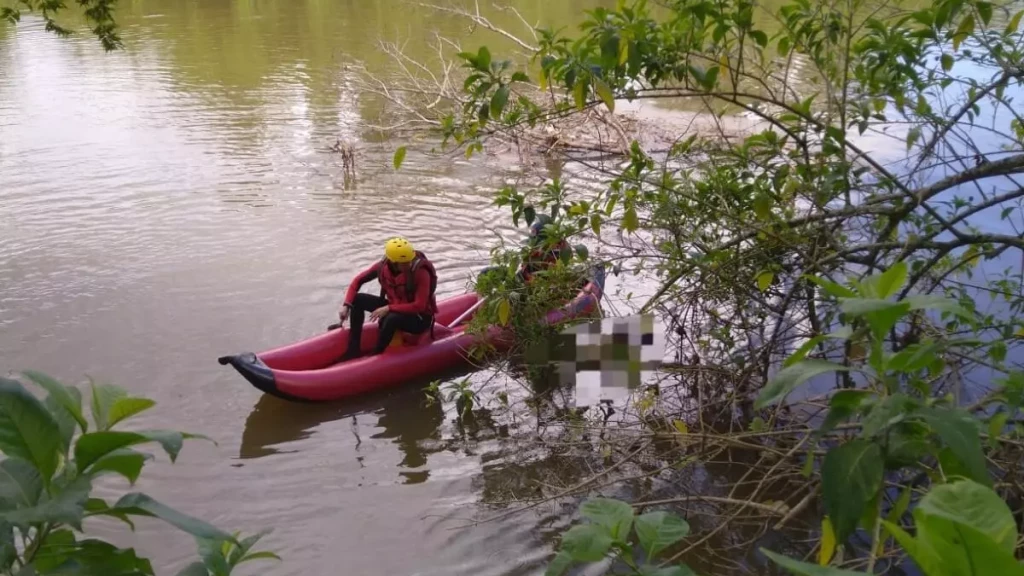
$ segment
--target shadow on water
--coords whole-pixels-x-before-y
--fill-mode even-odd
[[[326,403],[310,403],[289,401],[265,394],[261,396],[246,419],[239,454],[241,460],[299,451],[286,447],[291,443],[311,437],[320,425],[351,418],[355,427],[356,416],[377,415],[377,427],[381,430],[369,438],[393,440],[403,455],[400,467],[406,469],[418,469],[426,464],[428,455],[440,450],[441,430],[446,415],[440,402],[428,403],[425,390],[432,379],[411,382],[398,388],[373,393],[352,399]],[[425,469],[412,472],[405,471],[400,473],[409,484],[425,481],[430,474]],[[453,371],[434,378],[442,381],[465,374],[465,371]],[[427,448],[426,443],[439,448]],[[357,435],[357,443],[363,442]]]

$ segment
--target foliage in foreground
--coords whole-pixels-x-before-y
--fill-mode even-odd
[[[111,51],[121,48],[122,44],[113,15],[117,0],[75,0],[91,30],[92,34],[98,38],[105,50]],[[19,23],[23,11],[40,14],[45,22],[45,30],[61,37],[68,37],[73,33],[69,28],[59,23],[57,18],[66,11],[66,4],[59,0],[16,0],[12,6],[0,6],[0,22],[6,22],[12,25]]]
[[[175,510],[139,491],[127,493],[113,503],[91,496],[96,480],[114,474],[134,485],[152,455],[134,448],[146,444],[158,444],[174,462],[186,439],[206,437],[168,430],[121,431],[115,427],[155,405],[151,399],[128,396],[125,391],[112,385],[92,383],[87,400],[92,422],[86,419],[81,391],[38,372],[25,372],[26,377],[48,393],[42,402],[18,381],[0,377],[0,449],[5,457],[0,462],[0,573],[19,576],[71,574],[105,576],[154,575],[151,563],[130,548],[122,549],[85,534],[84,520],[107,517],[120,520],[134,530],[133,517],[158,518],[196,538],[202,560],[187,566],[179,576],[228,576],[239,563],[277,557],[272,552],[252,550],[264,533],[242,538],[241,533],[229,534],[205,522]]]
[[[768,553],[794,574],[834,574],[891,569],[909,558],[930,576],[1018,573],[1016,526],[1008,512],[1021,508],[1019,409],[1024,392],[1024,373],[1008,361],[1024,333],[1024,280],[1016,256],[1024,247],[1024,121],[1019,106],[1024,80],[1023,12],[1019,5],[970,0],[883,2],[872,0],[787,1],[783,5],[747,0],[669,0],[656,18],[642,1],[589,11],[575,36],[538,29],[530,66],[521,68],[484,48],[456,55],[464,64],[462,89],[435,118],[445,144],[476,152],[492,139],[529,147],[545,123],[616,107],[617,101],[673,98],[701,104],[712,129],[681,133],[668,150],[651,150],[634,141],[622,163],[612,166],[571,150],[566,157],[607,179],[604,189],[575,191],[566,177],[536,190],[507,189],[496,200],[518,218],[548,212],[561,236],[587,238],[656,283],[659,290],[640,310],[657,310],[668,320],[683,370],[662,384],[658,409],[682,451],[725,452],[738,443],[756,455],[745,498],[723,498],[716,533],[733,517],[765,502],[768,492],[787,494],[788,513],[777,523],[762,522],[751,542],[790,522],[817,500],[823,505],[816,567]],[[791,398],[798,386],[832,376],[836,385]],[[740,110],[750,121],[745,131],[730,127],[723,115]],[[514,282],[489,287],[497,300],[514,300]],[[977,374],[987,375],[981,399],[965,402]],[[503,250],[494,257],[499,265],[515,255]],[[668,405],[669,392],[678,390],[679,404]]]

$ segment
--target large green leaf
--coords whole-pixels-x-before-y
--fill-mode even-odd
[[[44,399],[44,404],[51,413],[57,424],[59,430],[62,454],[66,457],[70,450],[73,438],[78,425],[75,419],[59,402],[53,395],[49,395]]]
[[[840,307],[841,311],[850,316],[863,316],[871,327],[876,337],[883,337],[910,309],[910,304],[904,301],[895,301],[865,298],[850,298],[841,300]]]
[[[803,576],[862,576],[866,573],[852,571],[802,562],[790,558],[761,548],[761,552],[774,562],[787,570],[794,575]]]
[[[131,510],[134,515],[145,515],[159,518],[183,531],[196,537],[210,540],[231,541],[235,540],[231,535],[203,521],[174,510],[142,493],[130,493],[120,498],[113,508],[125,510]]]
[[[109,543],[99,540],[89,539],[78,542],[76,546],[70,550],[64,562],[56,568],[46,572],[46,576],[152,576],[154,573],[150,562],[146,559],[138,557],[133,549],[119,549]]]
[[[126,397],[127,393],[122,389],[116,386],[105,384],[96,384],[94,381],[91,385],[91,393],[90,406],[95,425],[98,430],[105,430],[109,429],[108,419],[110,411],[114,404],[118,399]]]
[[[641,515],[636,520],[636,531],[641,545],[645,551],[649,561],[660,552],[686,537],[690,529],[689,524],[677,516],[661,511],[656,511]]]
[[[88,424],[83,414],[81,402],[82,401],[81,392],[73,386],[67,386],[44,374],[33,371],[25,371],[24,375],[38,385],[44,388],[57,405],[61,406],[75,421],[84,433],[88,430]]]
[[[8,511],[0,512],[1,519],[17,526],[26,526],[42,523],[62,523],[80,529],[85,510],[85,505],[92,488],[90,479],[86,477],[79,477],[61,489],[53,497],[42,496],[40,500],[35,506]]]
[[[66,528],[51,531],[40,544],[31,564],[39,574],[49,574],[66,562],[76,543],[75,533]]]
[[[992,539],[1004,551],[1012,553],[1018,536],[1017,529],[1011,510],[1004,500],[992,489],[973,481],[967,480],[935,486],[920,501],[918,508],[923,514],[945,518],[953,522],[967,526]]]
[[[917,535],[915,539],[919,556],[922,551],[926,551],[930,557],[938,560],[931,573],[952,576],[1021,576],[1024,572],[1024,568],[1017,562],[1012,553],[1000,548],[998,544],[989,537],[966,525],[955,522],[943,517],[929,515],[918,508],[914,513]]]
[[[883,473],[881,449],[876,443],[861,439],[854,439],[828,452],[825,457],[822,469],[822,487],[825,506],[834,527],[838,543],[844,543],[854,530],[866,507],[881,486]]]
[[[122,397],[116,399],[111,406],[107,415],[108,421],[108,430],[123,420],[140,413],[155,405],[154,401],[146,398],[128,397]]]
[[[906,395],[901,393],[896,393],[883,399],[874,406],[864,419],[862,423],[862,433],[865,438],[869,438],[883,431],[901,416],[905,415],[916,406],[916,402]]]
[[[84,434],[78,438],[75,447],[75,457],[79,471],[84,471],[92,464],[105,455],[121,448],[153,441],[160,443],[173,462],[179,453],[183,443],[184,435],[179,432],[162,430],[135,432],[113,431],[109,430]]]
[[[89,470],[90,475],[95,476],[104,473],[116,473],[126,478],[133,486],[139,476],[146,461],[152,459],[151,455],[128,449],[119,449],[108,453],[95,462]]]
[[[865,390],[848,389],[836,392],[829,400],[829,411],[824,422],[817,432],[820,434],[824,434],[830,431],[857,412],[864,400],[870,396],[872,392]]]
[[[971,474],[970,478],[987,486],[991,486],[991,480],[989,475],[977,425],[971,416],[962,410],[952,410],[941,408],[929,407],[921,412],[926,421],[937,433],[945,445],[951,449],[957,458]]]
[[[134,531],[135,527],[134,522],[130,519],[129,514],[138,512],[134,509],[121,510],[109,506],[104,499],[96,498],[89,498],[86,503],[86,517],[95,516],[109,516],[120,520],[125,523]]]
[[[14,538],[13,526],[6,522],[0,521],[0,571],[8,570],[18,556],[18,552]]]
[[[785,368],[778,372],[762,390],[755,404],[755,409],[760,409],[778,402],[791,392],[795,388],[813,377],[830,372],[839,371],[846,371],[851,368],[827,361],[814,359],[803,361]]]
[[[563,550],[556,555],[546,569],[544,576],[561,576],[571,567],[574,562],[573,557],[567,552]]]
[[[623,501],[605,498],[594,498],[583,503],[579,509],[582,516],[604,527],[613,538],[624,540],[629,533],[632,526],[634,514],[631,506]]]
[[[56,470],[61,452],[61,438],[57,423],[47,408],[18,382],[10,379],[0,378],[0,450],[8,456],[21,458],[33,464],[39,471],[46,485]]]
[[[561,548],[565,551],[575,560],[581,562],[594,562],[602,560],[608,552],[613,542],[611,535],[604,527],[594,524],[575,525],[562,536]]]
[[[896,294],[906,281],[908,269],[907,265],[905,261],[900,261],[893,265],[878,277],[875,286],[877,290],[877,296],[880,298],[888,298]]]
[[[38,501],[43,489],[42,479],[37,469],[28,462],[20,458],[7,458],[0,462],[0,509],[7,510],[34,506]]]

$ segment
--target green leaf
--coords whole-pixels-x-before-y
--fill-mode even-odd
[[[595,90],[610,112],[614,112],[615,104],[615,99],[612,91],[608,85],[599,78],[594,79]]]
[[[975,22],[973,14],[970,14],[964,18],[954,33],[952,38],[953,42],[953,50],[957,51],[963,40],[974,32],[975,26]]]
[[[1004,411],[996,414],[989,420],[988,433],[990,438],[990,442],[992,446],[998,445],[998,439],[1003,433],[1010,413]]]
[[[855,439],[829,451],[826,455],[822,468],[822,488],[825,506],[836,532],[837,542],[844,543],[853,532],[866,507],[881,486],[883,470],[881,449],[877,444],[861,439]]]
[[[862,434],[863,438],[869,438],[887,429],[894,420],[910,411],[916,403],[907,395],[900,393],[896,393],[886,397],[873,407],[864,419],[862,426]]]
[[[203,563],[197,561],[190,564],[176,574],[178,576],[209,576],[209,572]]]
[[[477,63],[479,68],[482,71],[486,72],[490,70],[491,60],[491,55],[489,49],[485,46],[481,46],[477,54]]]
[[[805,275],[804,278],[809,281],[817,285],[825,291],[825,293],[838,298],[851,298],[856,297],[856,293],[851,289],[831,281],[827,279],[814,276]]]
[[[12,565],[14,560],[18,558],[19,552],[16,546],[14,538],[13,526],[5,522],[0,522],[0,570],[9,570]]]
[[[893,356],[887,362],[887,368],[894,371],[912,373],[927,367],[937,358],[937,353],[942,349],[942,344],[934,341],[927,341],[909,346]]]
[[[928,407],[921,412],[926,422],[934,429],[945,445],[951,449],[957,458],[971,474],[971,479],[988,486],[992,485],[990,479],[979,433],[972,415],[960,410],[955,411],[942,408]]]
[[[30,463],[20,458],[10,457],[0,461],[0,509],[24,508],[34,506],[38,501],[43,491],[43,482],[38,470]]]
[[[61,435],[56,421],[45,406],[18,382],[10,379],[0,378],[0,450],[9,457],[21,458],[35,466],[40,472],[44,485],[48,484],[56,470],[61,453]]]
[[[861,404],[871,393],[865,390],[858,390],[850,389],[836,392],[829,400],[829,412],[819,431],[819,435],[827,433],[833,429],[839,424],[851,417],[859,408]]]
[[[508,299],[503,299],[499,301],[497,313],[498,315],[499,323],[503,326],[507,326],[510,318],[510,305]]]
[[[122,389],[113,385],[91,383],[91,401],[90,405],[95,425],[98,430],[105,430],[109,429],[108,418],[109,411],[117,399],[127,396],[126,392]]]
[[[888,437],[886,457],[886,466],[895,469],[903,467],[913,467],[918,466],[923,458],[932,451],[928,436],[929,429],[922,424],[914,422],[902,422],[892,426],[888,433]]]
[[[494,119],[499,119],[501,116],[507,104],[509,93],[509,89],[507,85],[501,85],[495,92],[492,97],[490,103],[490,117]]]
[[[563,550],[556,555],[545,571],[545,576],[562,576],[574,562],[572,556],[567,552]]]
[[[406,156],[407,150],[406,146],[400,146],[394,154],[393,159],[393,166],[395,170],[398,170],[401,166]]]
[[[942,516],[931,515],[919,507],[914,512],[917,537],[909,546],[904,544],[909,538],[894,531],[897,539],[929,574],[945,574],[971,576],[987,576],[992,574],[1019,576],[1024,573],[1024,567],[1015,560],[1013,553],[1003,549],[990,537],[967,525],[958,523]]]
[[[835,552],[837,543],[834,529],[828,517],[827,516],[822,519],[821,540],[821,544],[819,549],[818,562],[820,566],[827,566],[831,561]]]
[[[145,515],[158,518],[185,532],[202,539],[234,542],[235,538],[229,534],[203,521],[174,510],[142,493],[129,493],[119,499],[113,508],[122,509],[131,509],[135,515]]]
[[[683,539],[689,534],[690,528],[687,522],[675,515],[662,511],[656,511],[641,515],[636,520],[636,531],[641,545],[645,551],[649,560],[661,552]]]
[[[251,553],[244,556],[238,561],[238,565],[244,562],[259,560],[264,559],[270,559],[274,560],[281,561],[281,558],[276,554],[272,552],[268,551],[261,551],[259,552]]]
[[[584,261],[589,257],[589,250],[586,245],[580,244],[576,244],[574,247],[574,252],[579,260]]]
[[[24,375],[38,385],[44,388],[52,398],[72,416],[84,433],[88,430],[88,424],[82,412],[81,405],[81,394],[78,388],[67,386],[44,374],[33,371],[25,371]]]
[[[71,443],[78,425],[74,418],[59,402],[53,395],[48,395],[44,401],[44,404],[50,412],[57,424],[59,430],[62,456],[66,457],[71,447]]]
[[[1009,21],[1005,31],[1005,35],[1010,35],[1014,34],[1017,30],[1024,15],[1024,10],[1021,10],[1014,15]]]
[[[976,2],[975,6],[984,24],[988,25],[991,19],[993,9],[991,4],[987,2],[982,2],[978,1],[980,2]]]
[[[118,449],[153,441],[160,443],[174,463],[183,443],[183,436],[180,432],[155,430],[138,432],[108,431],[87,433],[78,438],[75,448],[75,457],[79,471],[84,471],[92,464],[108,453]]]
[[[757,44],[763,48],[767,46],[768,42],[768,37],[766,33],[762,31],[758,30],[752,30],[749,34],[754,39]]]
[[[60,529],[49,532],[41,543],[30,567],[34,568],[33,575],[37,573],[49,574],[65,563],[76,542],[74,533],[67,529]]]
[[[124,397],[115,400],[109,411],[108,418],[108,429],[113,427],[118,423],[124,420],[140,413],[150,408],[155,405],[155,401],[146,398],[128,397]]]
[[[921,310],[926,309],[947,312],[959,317],[969,320],[973,318],[972,314],[960,305],[956,300],[944,296],[932,295],[912,295],[903,300],[910,305],[910,310]]]
[[[151,455],[138,452],[128,449],[119,449],[108,453],[97,460],[91,467],[89,471],[91,476],[95,477],[105,472],[117,473],[128,479],[132,486],[136,482],[146,461],[152,458]]]
[[[910,309],[910,304],[905,301],[893,301],[869,298],[848,298],[840,300],[840,310],[850,316],[864,316],[871,327],[876,337],[883,337]]]
[[[66,548],[68,552],[65,561],[47,574],[55,575],[96,576],[151,576],[153,572],[152,567],[149,561],[136,555],[134,549],[119,549],[104,541],[91,539],[78,542],[76,546]]]
[[[941,65],[944,71],[950,71],[954,64],[954,59],[951,55],[947,54],[943,54],[941,57]]]
[[[768,220],[771,215],[771,211],[773,203],[772,197],[767,194],[760,194],[753,199],[753,206],[754,212],[757,217],[762,220]]]
[[[90,479],[86,477],[79,477],[51,498],[43,497],[35,506],[8,511],[0,512],[0,519],[18,526],[24,526],[41,523],[60,523],[67,524],[77,529],[81,529],[81,521],[85,512],[85,505],[92,488]]]
[[[849,371],[851,368],[830,362],[812,359],[803,361],[785,368],[775,375],[762,390],[755,403],[755,409],[760,409],[780,401],[794,389],[808,380],[819,375],[836,371]]]
[[[634,514],[631,506],[623,501],[605,498],[593,498],[583,503],[580,508],[580,515],[605,528],[614,539],[625,539],[632,527]]]
[[[590,225],[594,235],[600,237],[601,223],[601,219],[600,215],[595,213],[590,215]]]
[[[890,267],[878,277],[877,285],[878,295],[879,298],[888,298],[898,292],[903,286],[907,278],[908,268],[905,261],[900,261]]]
[[[756,279],[758,288],[763,293],[771,284],[774,278],[774,272],[766,271],[759,274]]]
[[[518,71],[513,74],[511,78],[511,82],[518,82],[529,83],[530,81],[528,75],[520,71]]]
[[[583,110],[586,104],[586,93],[587,83],[586,79],[581,77],[576,82],[573,88],[574,101],[578,110]]]
[[[593,524],[572,526],[563,536],[561,546],[575,561],[584,562],[594,562],[602,560],[608,552],[613,542],[613,538],[604,527]]]
[[[1017,529],[1011,510],[1004,500],[992,489],[973,481],[967,480],[951,483],[941,484],[932,488],[921,500],[918,507],[925,514],[944,518],[961,525],[967,526],[992,539],[1002,550],[1012,553],[1018,536]]]
[[[125,523],[134,531],[135,525],[128,515],[135,511],[131,509],[125,510],[119,510],[108,505],[103,499],[97,498],[89,498],[85,504],[86,517],[95,516],[109,516],[120,520]]]
[[[625,231],[630,233],[636,231],[639,227],[639,220],[635,208],[632,206],[628,206],[625,211],[622,221],[622,226]]]
[[[908,151],[912,149],[915,143],[921,136],[921,127],[915,127],[910,129],[907,135],[906,140],[906,148]]]
[[[865,573],[849,571],[831,567],[817,565],[798,561],[762,548],[761,552],[774,562],[787,570],[792,574],[800,576],[864,576]]]
[[[827,338],[825,335],[819,335],[809,339],[784,361],[783,366],[784,368],[792,365],[804,359],[811,350]]]

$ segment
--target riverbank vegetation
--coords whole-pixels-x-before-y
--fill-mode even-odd
[[[680,559],[707,575],[758,572],[773,563],[794,574],[880,573],[913,563],[927,574],[1024,574],[1018,561],[1022,512],[1020,403],[1024,376],[1016,359],[1024,327],[1023,214],[1024,124],[1019,105],[1024,68],[1023,6],[968,0],[934,2],[675,0],[650,8],[642,1],[589,11],[575,31],[536,30],[524,39],[492,26],[479,10],[453,10],[483,28],[515,39],[526,59],[452,46],[442,75],[405,70],[392,80],[392,98],[413,122],[436,130],[444,151],[466,153],[534,141],[539,130],[611,114],[625,102],[667,101],[720,129],[678,132],[668,149],[646,146],[637,137],[626,147],[605,146],[600,159],[578,148],[531,146],[607,181],[602,190],[574,189],[571,175],[534,189],[506,188],[496,201],[528,224],[539,212],[553,216],[552,236],[591,244],[592,260],[621,265],[655,284],[654,295],[636,308],[665,318],[677,362],[667,365],[656,387],[638,391],[620,419],[564,409],[564,395],[529,399],[547,417],[537,449],[591,445],[594,475],[568,486],[541,485],[517,509],[571,496],[616,494],[640,510],[672,508],[690,521],[659,568],[641,567],[628,555],[650,543],[632,547],[625,507],[615,506],[620,524],[594,519],[567,532],[549,573],[560,573],[573,561],[595,561],[614,556],[636,573],[684,574]],[[507,274],[505,286],[483,281],[493,303],[476,321],[509,323],[510,310],[540,310]],[[522,252],[498,248],[494,262],[512,267]]]
[[[132,396],[112,385],[92,383],[83,403],[83,394],[77,387],[68,386],[38,372],[25,372],[25,377],[47,394],[42,402],[19,381],[0,377],[0,449],[5,457],[0,462],[0,573],[12,575],[154,575],[153,565],[133,548],[120,548],[106,541],[86,535],[87,525],[99,521],[121,521],[134,531],[134,520],[142,517],[162,520],[195,538],[201,559],[180,570],[179,576],[228,576],[239,564],[278,557],[272,552],[253,549],[266,532],[244,537],[239,533],[229,534],[201,520],[175,510],[141,492],[128,492],[112,503],[93,495],[93,489],[114,475],[134,486],[147,462],[154,460],[152,454],[135,449],[146,444],[160,445],[173,463],[186,440],[206,437],[169,430],[127,431],[120,429],[124,422],[154,406],[153,400]]]

